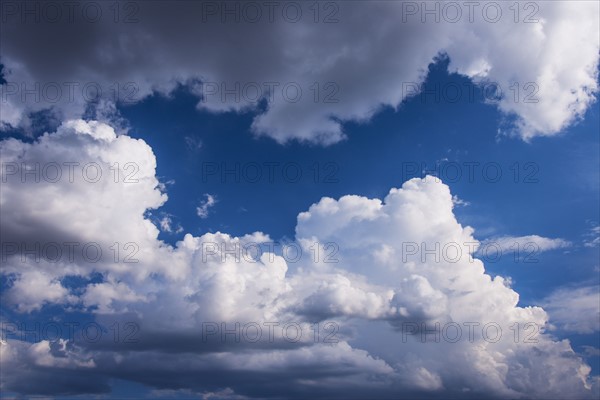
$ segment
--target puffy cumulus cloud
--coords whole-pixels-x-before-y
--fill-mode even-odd
[[[158,181],[155,177],[156,162],[151,148],[142,141],[125,136],[117,136],[110,126],[92,121],[75,120],[64,123],[55,133],[43,135],[33,143],[25,143],[15,139],[4,140],[1,147],[3,188],[0,201],[6,216],[3,222],[2,234],[6,241],[14,241],[50,238],[67,239],[75,232],[78,240],[110,242],[146,242],[158,235],[158,230],[148,221],[142,219],[132,220],[129,215],[141,215],[148,209],[153,209],[162,205],[168,198],[157,189]],[[113,224],[122,217],[133,224]],[[97,210],[92,216],[87,212],[91,209]],[[29,206],[23,209],[23,203]]]
[[[489,80],[499,83],[506,96],[513,89],[509,89],[511,84],[520,89],[511,101],[505,98],[498,103],[499,110],[519,116],[517,124],[519,134],[527,141],[535,136],[555,134],[582,116],[589,105],[593,103],[598,89],[597,78],[599,39],[589,40],[589,32],[599,32],[599,22],[588,13],[598,14],[598,4],[588,7],[583,1],[568,2],[538,2],[533,8],[539,7],[539,11],[532,19],[519,15],[529,21],[535,19],[540,21],[516,26],[509,24],[497,24],[491,29],[484,24],[476,24],[461,32],[464,36],[452,43],[447,49],[452,61],[450,69],[473,78],[477,83]],[[525,14],[533,15],[532,9],[528,5]],[[487,40],[476,40],[482,36]],[[580,53],[576,46],[582,46]],[[503,11],[508,11],[507,3]]]
[[[143,280],[153,273],[153,269],[131,268],[141,262],[177,274],[177,270],[167,265],[161,265],[156,255],[171,251],[156,240],[159,231],[150,221],[142,217],[146,210],[159,207],[167,198],[158,188],[158,181],[155,176],[156,161],[150,147],[142,141],[125,136],[118,136],[110,126],[92,121],[74,120],[65,123],[54,133],[46,133],[34,142],[27,143],[14,139],[3,140],[0,150],[2,161],[0,205],[2,209],[2,254],[5,273],[11,275],[12,285],[5,293],[6,298],[20,298],[22,310],[36,310],[45,302],[70,301],[69,295],[58,281],[67,275],[87,276],[94,272],[102,274],[114,269],[135,276],[134,280]],[[97,286],[96,292],[104,292],[104,297],[124,295],[128,290],[122,285],[110,290],[104,286]]]
[[[96,117],[114,121],[115,111],[105,104],[117,100],[122,103],[136,102],[154,93],[169,94],[181,84],[199,97],[198,107],[213,112],[252,110],[257,113],[250,128],[256,135],[267,135],[282,143],[294,139],[330,144],[344,139],[343,121],[367,121],[383,106],[398,107],[407,96],[413,95],[424,80],[428,65],[441,53],[450,56],[450,71],[465,75],[478,84],[488,83],[499,89],[497,107],[507,115],[516,116],[515,131],[526,140],[542,135],[555,135],[582,116],[596,97],[599,41],[598,2],[583,1],[553,1],[517,4],[497,2],[459,3],[381,2],[377,4],[355,1],[317,6],[301,3],[254,4],[249,11],[242,2],[181,2],[167,5],[161,1],[136,3],[115,17],[115,9],[96,3],[93,8],[102,7],[102,18],[86,16],[84,3],[73,14],[64,9],[59,23],[38,4],[38,20],[19,5],[5,11],[2,27],[3,44],[1,61],[5,66],[2,125],[27,126],[31,113],[52,107],[64,118],[79,118],[91,106],[96,106]],[[48,38],[43,44],[37,39],[41,36]],[[266,108],[258,99],[267,100]],[[68,50],[62,45],[69,40]]]
[[[442,387],[451,394],[463,381],[463,373],[469,375],[471,381],[467,386],[470,391],[493,392],[503,396],[518,397],[521,392],[537,398],[586,396],[574,388],[588,384],[586,376],[589,370],[565,342],[558,344],[542,333],[547,321],[546,313],[539,307],[517,307],[519,297],[501,277],[492,278],[486,274],[480,260],[471,258],[477,244],[469,227],[461,227],[452,213],[453,203],[449,188],[431,177],[421,180],[417,179],[406,182],[401,189],[392,189],[383,202],[356,196],[346,196],[337,201],[326,197],[298,217],[296,236],[322,242],[334,241],[340,245],[340,268],[369,277],[370,281],[393,289],[394,293],[386,319],[411,345],[389,348],[386,359],[415,360],[410,369],[410,381],[433,390]],[[563,388],[560,370],[542,377],[537,373],[554,362],[570,364],[564,369],[577,371]],[[510,326],[516,327],[521,335],[536,333],[534,345],[512,335]],[[490,342],[491,326],[500,325],[504,334],[495,344]],[[472,342],[465,338],[469,323],[477,324]],[[456,325],[461,325],[463,335],[461,340],[451,344],[446,342],[455,338]],[[448,335],[445,345],[432,344],[437,334],[444,338],[444,331]],[[377,351],[377,346],[365,340],[360,345]],[[381,248],[387,249],[388,256],[385,261],[379,256]],[[452,363],[464,369],[459,373],[448,365]],[[368,336],[369,327],[364,325],[359,331]],[[435,355],[441,352],[445,355],[441,359]],[[539,386],[540,379],[547,383]]]
[[[4,297],[8,301],[17,305],[18,312],[29,312],[41,309],[44,304],[51,303],[59,303],[68,304],[73,298],[69,296],[68,290],[62,286],[58,278],[54,275],[41,270],[32,268],[28,268],[23,270],[19,273],[18,278],[13,281],[10,288],[5,292]]]
[[[577,288],[562,288],[555,291],[546,298],[542,303],[550,317],[550,322],[559,329],[568,332],[572,332],[588,334],[600,331],[600,287],[596,285]]]
[[[296,313],[311,319],[321,320],[342,315],[348,317],[358,317],[371,319],[384,317],[391,312],[390,302],[393,296],[393,291],[366,284],[360,276],[352,276],[346,273],[312,274],[307,275],[303,274],[298,276],[293,285],[296,293],[304,292],[301,300],[294,309]]]
[[[267,246],[271,238],[261,231],[239,237],[218,232],[195,236],[188,234],[173,247],[161,242],[146,210],[160,207],[166,199],[155,176],[155,159],[151,148],[142,141],[116,134],[107,124],[74,120],[28,144],[11,138],[0,142],[3,160],[17,166],[65,162],[96,163],[109,171],[92,184],[78,174],[60,179],[24,180],[17,169],[2,169],[2,248],[3,304],[37,321],[63,307],[68,315],[55,315],[58,324],[76,309],[105,327],[128,327],[116,341],[112,334],[86,341],[83,329],[67,339],[25,341],[13,324],[1,345],[2,391],[30,394],[102,393],[110,390],[110,378],[139,382],[156,390],[209,395],[216,393],[250,397],[331,396],[356,397],[428,397],[593,398],[598,395],[597,381],[590,377],[590,369],[566,341],[557,341],[546,332],[548,316],[541,307],[518,307],[519,296],[502,277],[489,277],[481,261],[473,257],[478,245],[471,228],[462,226],[454,216],[451,190],[436,178],[413,179],[394,189],[382,200],[349,195],[338,199],[324,198],[298,215],[295,244],[304,251],[295,262]],[[42,244],[50,242],[93,242],[106,252],[100,257],[76,251],[72,258],[58,257]],[[129,177],[126,162],[136,163],[135,181],[114,180],[114,168]],[[67,284],[72,277],[81,279],[79,287]],[[27,247],[10,247],[5,243],[24,243]]]

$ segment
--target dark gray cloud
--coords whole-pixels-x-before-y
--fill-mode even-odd
[[[478,3],[472,8],[457,2],[458,8],[434,2],[437,12],[428,14],[423,2],[294,2],[252,3],[249,8],[244,2],[136,1],[113,7],[107,2],[81,2],[71,16],[63,2],[59,21],[42,3],[29,14],[20,2],[7,2],[3,12],[1,61],[6,66],[2,123],[27,126],[29,113],[52,106],[64,118],[80,117],[99,88],[105,101],[136,102],[153,93],[169,94],[177,85],[184,85],[199,97],[199,107],[214,111],[255,109],[257,113],[251,128],[256,134],[269,136],[280,142],[295,139],[331,144],[345,137],[339,121],[366,121],[383,106],[397,107],[407,95],[413,94],[425,77],[427,67],[441,52],[450,55],[450,70],[469,76],[476,82],[494,81],[504,95],[497,105],[501,111],[518,116],[516,130],[523,138],[556,134],[584,113],[594,99],[599,50],[597,22],[598,6],[593,2],[537,2],[516,14],[507,3]],[[258,98],[268,98],[267,110],[257,110]],[[25,94],[26,89],[39,93],[39,100],[35,94]],[[519,89],[519,96],[512,95],[516,84]],[[103,13],[96,19],[97,7]]]

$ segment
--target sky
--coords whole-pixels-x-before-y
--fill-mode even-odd
[[[482,398],[597,399],[600,394],[600,109],[597,103],[600,43],[600,5],[594,1],[502,2],[320,1],[315,2],[155,1],[4,1],[0,6],[0,393],[2,398],[155,398],[178,399],[351,398]]]

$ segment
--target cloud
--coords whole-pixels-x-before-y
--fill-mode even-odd
[[[21,272],[18,279],[13,282],[9,290],[4,293],[4,299],[16,305],[18,311],[23,312],[30,312],[41,309],[44,304],[49,303],[60,303],[67,304],[72,300],[67,289],[62,286],[58,278],[42,270],[30,269]]]
[[[573,245],[570,242],[559,238],[548,238],[537,235],[527,235],[525,236],[505,236],[492,238],[482,242],[482,246],[489,246],[493,245],[506,252],[513,250],[520,249],[523,251],[531,251],[535,253],[543,252],[558,249],[567,248]]]
[[[202,140],[194,136],[186,136],[184,139],[186,144],[189,149],[195,152],[200,150],[202,148],[203,144]]]
[[[171,227],[172,221],[170,217],[166,216],[160,220],[160,226],[163,231],[168,232],[172,232],[172,228]]]
[[[64,309],[55,316],[58,323],[69,321],[69,313],[77,309],[102,327],[128,326],[134,340],[105,335],[96,341],[82,340],[83,331],[55,345],[43,338],[30,343],[14,332],[0,346],[1,389],[25,394],[104,393],[111,378],[133,381],[157,390],[179,390],[202,394],[225,392],[234,396],[260,397],[321,396],[408,398],[428,397],[596,398],[599,390],[587,364],[573,350],[568,341],[558,341],[546,332],[549,317],[541,307],[518,307],[519,296],[504,278],[487,275],[482,261],[473,256],[478,244],[470,227],[460,225],[453,212],[454,202],[449,187],[433,177],[409,180],[379,200],[349,194],[336,199],[325,197],[298,215],[294,245],[301,255],[295,259],[267,247],[270,237],[260,231],[239,237],[220,232],[194,236],[188,233],[173,247],[158,240],[159,229],[147,218],[148,210],[159,208],[168,198],[159,190],[154,153],[144,141],[117,134],[109,125],[76,119],[28,144],[12,138],[0,141],[0,153],[4,162],[39,166],[47,172],[37,183],[31,172],[3,168],[0,204],[2,211],[2,274],[7,283],[2,299],[4,306],[35,320]],[[72,161],[84,166],[94,162],[105,173],[95,182],[89,182],[98,175],[76,169],[71,181],[67,170],[59,181],[44,166]],[[57,257],[43,244],[80,242],[72,257]],[[451,243],[452,257],[439,257],[430,250],[445,251]],[[65,282],[75,276],[83,282],[77,289]],[[591,293],[573,297],[591,305]],[[550,317],[555,319],[557,306],[549,301]],[[80,252],[84,244],[96,243],[88,252]],[[250,256],[239,249],[254,249]],[[6,246],[10,241],[25,247]],[[100,257],[92,250],[103,249]]]
[[[17,340],[8,340],[0,343],[0,367],[2,367],[2,378],[0,387],[3,391],[10,391],[20,393],[36,393],[40,395],[85,395],[91,393],[110,393],[110,388],[107,377],[95,375],[95,379],[90,379],[90,374],[96,367],[93,361],[81,357],[81,349],[75,347],[70,343],[59,340],[55,342],[42,341],[35,343],[29,343]]]
[[[469,206],[470,204],[471,203],[466,201],[462,199],[460,199],[457,195],[453,195],[453,197],[452,199],[455,206]]]
[[[196,207],[197,214],[200,218],[204,219],[208,217],[209,213],[209,208],[213,207],[216,203],[217,201],[215,196],[210,194],[205,194],[206,200],[201,202],[200,206]]]
[[[582,346],[583,350],[584,348],[584,353],[589,357],[600,357],[600,349],[592,346]]]
[[[600,246],[600,225],[599,225],[592,227],[589,232],[584,235],[586,238],[584,241],[584,246],[586,247],[590,247],[592,248]]]
[[[301,17],[290,20],[288,3],[279,3],[275,11],[259,4],[260,19],[249,21],[243,10],[226,11],[229,2],[180,2],[165,8],[163,2],[143,2],[119,15],[136,20],[114,22],[114,10],[99,4],[103,17],[92,23],[78,13],[64,24],[42,18],[33,25],[19,7],[7,13],[2,25],[3,47],[1,59],[7,84],[2,85],[2,125],[30,127],[34,112],[52,108],[61,120],[81,117],[89,109],[99,108],[94,117],[114,123],[116,116],[105,112],[107,101],[130,105],[154,94],[168,95],[181,86],[198,98],[198,108],[216,113],[251,111],[256,114],[250,127],[254,134],[268,136],[281,143],[295,139],[328,145],[344,139],[343,121],[367,121],[383,107],[399,107],[404,99],[418,92],[429,65],[443,54],[450,56],[449,71],[465,75],[477,84],[499,89],[493,102],[501,112],[515,120],[512,131],[524,139],[556,135],[581,118],[597,96],[599,36],[598,3],[586,1],[522,3],[516,11],[510,3],[478,3],[474,8],[457,2],[458,10],[440,1],[427,6],[438,10],[429,14],[423,2],[384,2],[376,5],[353,1],[320,5],[318,13],[307,4],[296,3]],[[37,40],[40,36],[49,38],[43,45]],[[67,51],[62,44],[68,40],[72,44]],[[369,26],[365,32],[355,26]]]
[[[555,291],[546,298],[542,303],[549,314],[551,323],[561,330],[568,332],[572,332],[584,334],[590,334],[600,331],[600,286],[595,285],[577,288],[562,288]]]
[[[168,233],[179,233],[183,232],[183,227],[179,224],[175,224],[173,220],[174,216],[164,212],[160,214],[160,218],[157,218],[156,221],[157,225],[160,227],[161,231]],[[161,190],[165,190],[164,186]]]

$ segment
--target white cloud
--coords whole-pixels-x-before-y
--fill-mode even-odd
[[[460,199],[457,195],[453,195],[452,200],[455,206],[469,206],[470,204],[470,202],[464,201],[466,200]]]
[[[109,171],[116,161],[127,175],[126,161],[137,163],[136,183],[115,182],[110,172],[93,185],[83,179],[21,183],[21,176],[2,170],[3,188],[0,194],[3,240],[14,242],[96,242],[107,253],[95,263],[78,254],[73,261],[24,260],[5,249],[2,273],[11,279],[2,303],[21,312],[31,312],[47,305],[83,308],[107,326],[130,318],[140,325],[140,341],[131,344],[106,340],[100,343],[78,343],[82,348],[59,350],[75,353],[67,365],[48,357],[47,345],[10,339],[1,345],[2,376],[2,389],[35,394],[45,385],[46,394],[61,393],[78,378],[84,365],[88,384],[80,386],[85,393],[106,391],[107,377],[132,380],[158,389],[189,390],[199,393],[217,392],[229,388],[237,395],[262,397],[267,389],[272,396],[284,396],[292,390],[302,396],[344,393],[347,397],[419,397],[431,393],[445,397],[486,396],[541,398],[594,398],[599,390],[586,363],[574,353],[569,343],[545,334],[548,316],[541,307],[518,307],[519,296],[505,279],[487,275],[482,261],[472,258],[473,228],[461,226],[453,213],[454,202],[450,189],[436,178],[412,179],[379,200],[350,195],[338,199],[324,198],[297,216],[296,241],[304,251],[295,263],[265,250],[258,259],[237,256],[237,248],[270,241],[269,236],[260,232],[238,237],[219,232],[198,237],[188,234],[172,248],[158,240],[158,228],[145,217],[148,209],[159,208],[167,197],[159,191],[154,154],[145,142],[114,134],[108,125],[75,120],[29,144],[11,138],[0,142],[0,151],[4,162],[94,162]],[[201,332],[207,321],[228,325],[270,322],[295,322],[303,334],[295,341],[286,340],[279,325],[273,341],[265,333],[257,342],[225,340],[218,334],[203,342]],[[404,258],[405,243],[418,243],[422,250],[435,248],[435,244],[459,243],[460,256],[450,259],[415,253]],[[462,336],[455,342],[448,340],[420,342],[425,330],[435,329],[437,322],[443,328],[437,333],[453,337],[445,328],[454,323],[463,327]],[[75,292],[63,286],[62,278],[73,275],[102,277]],[[327,331],[314,338],[314,323],[334,322],[336,343],[322,343]],[[115,242],[137,244],[136,263],[123,260],[132,250],[122,247],[118,260],[110,249]],[[515,339],[512,329],[517,323],[523,339],[527,323],[539,328],[534,343]],[[504,333],[493,342],[483,331],[485,324],[496,324]],[[325,262],[323,255],[331,242],[336,244],[336,262]],[[470,336],[464,323],[480,323]],[[35,275],[44,289],[26,284]],[[38,382],[30,389],[19,382]],[[582,298],[586,306],[591,304],[586,292]],[[59,374],[73,378],[67,383]],[[33,352],[35,359],[22,356]]]
[[[337,3],[336,23],[315,23],[312,9],[303,4],[303,18],[295,24],[277,17],[275,23],[267,20],[268,10],[263,9],[264,23],[222,23],[219,13],[203,21],[203,3],[181,2],[166,8],[162,2],[139,2],[138,23],[117,25],[108,17],[94,24],[83,21],[59,26],[51,23],[23,24],[19,15],[10,15],[2,26],[5,78],[2,123],[18,127],[30,124],[29,114],[52,106],[63,119],[77,118],[84,114],[90,95],[86,89],[99,87],[105,101],[134,102],[156,93],[169,95],[179,84],[189,88],[199,99],[198,107],[213,112],[253,110],[258,112],[251,127],[255,134],[269,136],[281,143],[294,139],[329,144],[337,142],[345,137],[340,121],[367,121],[384,106],[397,107],[424,80],[428,65],[442,52],[452,59],[448,70],[468,76],[477,83],[495,82],[504,95],[495,103],[503,113],[516,117],[515,132],[524,139],[555,135],[578,120],[596,99],[599,40],[598,3],[591,1],[551,1],[520,3],[518,16],[512,3],[478,3],[471,12],[468,6],[461,6],[459,22],[451,23],[444,10],[438,23],[432,15],[423,15],[425,4],[417,2],[384,2],[376,4],[353,1]],[[258,111],[254,93],[256,87],[260,95],[270,100],[266,110]],[[51,93],[57,83],[63,94],[56,100],[43,93]],[[20,84],[35,92],[38,83],[40,96],[26,95]],[[41,36],[54,38],[41,46],[36,39]],[[413,15],[407,12],[407,3],[420,9]],[[97,116],[113,122],[113,117],[101,111]],[[445,3],[431,3],[430,7],[447,9]],[[62,44],[68,40],[73,44],[67,51]],[[499,21],[493,21],[496,11],[502,15]],[[303,95],[295,101],[297,86]],[[368,30],[357,30],[356,26],[370,26]],[[72,96],[69,84],[77,83]],[[538,21],[531,23],[522,22],[529,17]]]
[[[600,348],[598,348],[591,346],[582,346],[582,347],[584,350],[584,354],[585,354],[590,357],[600,357]]]
[[[536,253],[570,247],[572,244],[568,241],[558,238],[548,238],[537,235],[526,235],[524,236],[505,236],[488,239],[481,244],[484,245],[496,245],[503,251],[515,251],[516,249],[520,249],[520,251],[526,251]]]
[[[209,213],[209,209],[215,205],[217,201],[215,196],[210,194],[205,194],[206,200],[201,202],[200,206],[196,207],[197,214],[200,218],[204,219],[208,217]]]
[[[166,216],[164,216],[160,221],[159,223],[162,230],[166,232],[172,232],[172,228],[171,227],[172,221],[170,217]]]
[[[67,289],[63,287],[56,277],[42,270],[33,269],[25,270],[20,273],[19,279],[15,280],[9,290],[6,291],[4,295],[7,300],[17,306],[17,310],[21,312],[30,312],[38,310],[45,304],[52,303],[68,303],[73,300]]]
[[[562,288],[555,291],[544,300],[542,304],[548,312],[550,317],[550,322],[563,331],[588,334],[600,331],[600,286],[595,285],[577,288]]]
[[[600,246],[600,225],[591,228],[589,232],[585,234],[586,238],[584,241],[584,246],[587,247],[596,247]]]
[[[183,232],[183,228],[178,224],[174,225],[173,216],[166,213],[162,213],[162,217],[156,221],[162,231],[168,233],[179,233]],[[160,189],[164,191],[164,187]]]
[[[94,361],[91,359],[77,359],[77,353],[68,348],[69,342],[63,339],[58,339],[57,341],[51,342],[44,340],[32,344],[27,350],[28,355],[33,361],[35,365],[47,367],[58,367],[62,368],[69,367],[91,368],[95,367]]]

